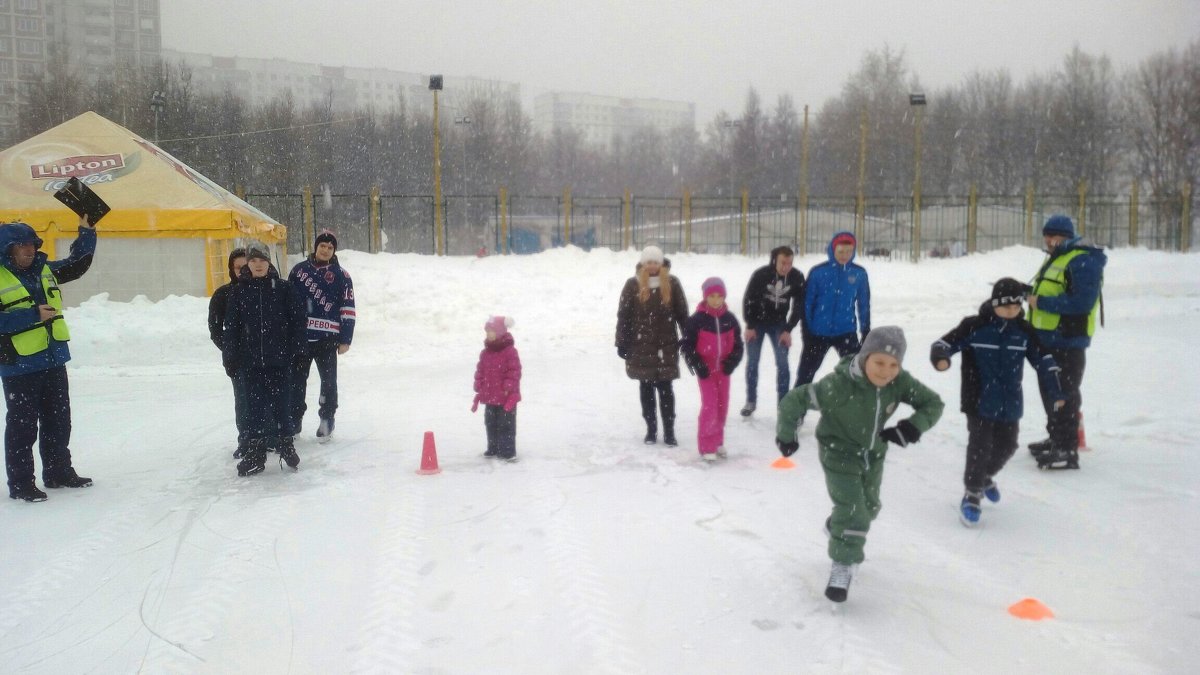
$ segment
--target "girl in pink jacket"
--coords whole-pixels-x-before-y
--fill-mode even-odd
[[[481,352],[474,379],[475,396],[472,411],[476,411],[480,403],[485,404],[485,424],[487,436],[487,449],[485,457],[502,459],[509,462],[516,462],[515,436],[516,430],[516,406],[521,399],[520,390],[521,364],[510,330],[514,320],[501,316],[493,316],[488,319],[484,326],[486,333],[484,348]]]
[[[701,402],[698,424],[698,448],[703,460],[711,461],[725,457],[724,430],[729,404],[730,377],[742,358],[743,344],[739,322],[725,304],[726,290],[723,281],[715,276],[702,283],[703,300],[685,324],[684,336],[681,342],[681,350],[690,370],[699,378]]]

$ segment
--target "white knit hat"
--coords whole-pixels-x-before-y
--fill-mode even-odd
[[[659,247],[652,245],[648,245],[643,250],[639,261],[644,264],[650,262],[664,263],[664,253]]]

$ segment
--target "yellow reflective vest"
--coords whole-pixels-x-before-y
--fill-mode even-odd
[[[70,339],[68,328],[62,314],[62,297],[55,277],[48,265],[43,265],[40,280],[47,304],[56,309],[56,316],[49,324],[39,323],[6,337],[11,340],[16,353],[21,356],[27,356],[47,350],[51,335],[55,340],[64,342]],[[6,267],[0,265],[0,311],[11,312],[35,307],[35,300],[18,278]]]
[[[1041,297],[1053,297],[1066,293],[1066,268],[1073,259],[1089,252],[1083,249],[1076,249],[1054,259],[1035,280],[1032,294]],[[1062,315],[1043,310],[1039,308],[1031,310],[1029,320],[1035,329],[1051,331],[1058,329]],[[1086,334],[1089,338],[1094,335],[1097,315],[1100,302],[1098,297],[1087,318]]]

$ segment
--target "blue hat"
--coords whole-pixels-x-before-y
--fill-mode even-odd
[[[1075,229],[1071,218],[1065,215],[1053,215],[1044,223],[1043,232],[1043,236],[1059,235],[1071,238],[1075,237]]]

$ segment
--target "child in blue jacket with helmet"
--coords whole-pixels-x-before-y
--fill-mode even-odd
[[[994,284],[990,299],[982,305],[977,315],[964,318],[959,325],[932,345],[931,360],[937,371],[948,370],[952,354],[962,351],[961,411],[967,416],[968,438],[964,479],[965,492],[960,504],[960,520],[969,528],[980,521],[982,497],[993,503],[1000,501],[1000,493],[994,478],[1012,456],[1018,446],[1019,421],[1023,413],[1023,360],[1027,360],[1037,371],[1042,387],[1052,393],[1059,408],[1063,403],[1058,377],[1059,369],[1053,358],[1042,346],[1032,325],[1023,318],[1022,301],[1030,287],[1012,278],[1003,278]]]

